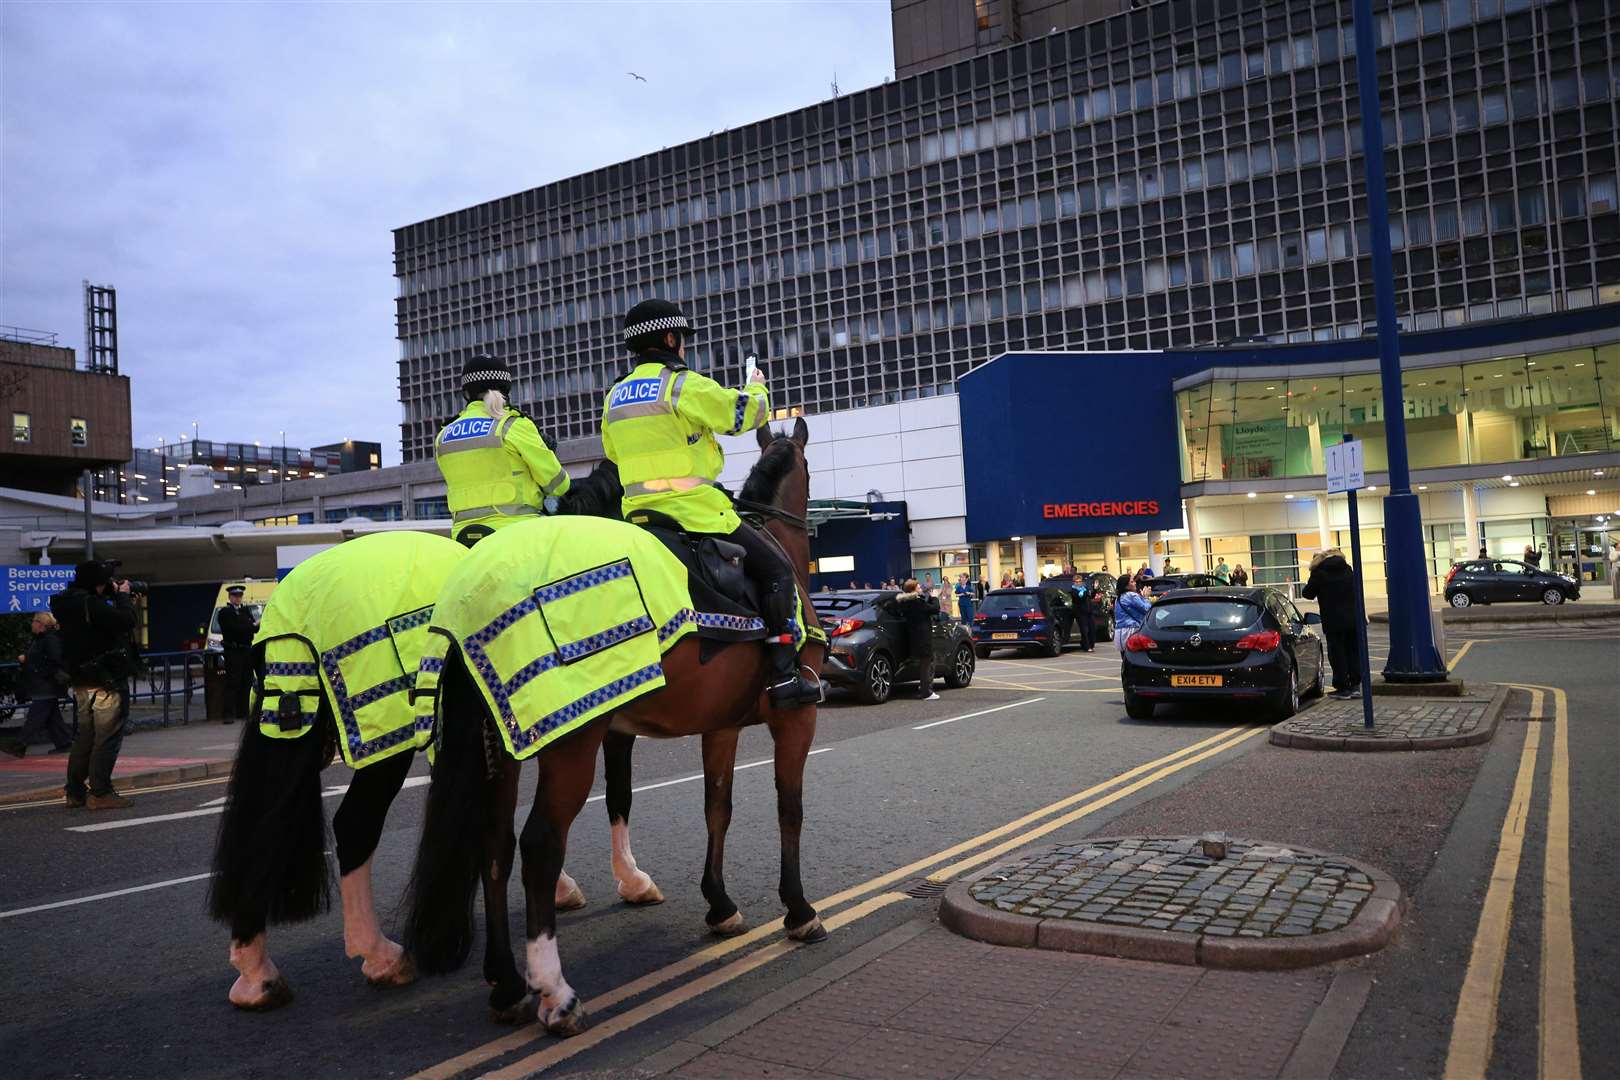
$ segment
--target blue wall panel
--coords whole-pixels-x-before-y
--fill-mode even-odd
[[[820,524],[811,542],[812,559],[830,556],[854,556],[855,568],[852,572],[818,573],[810,576],[812,590],[852,588],[867,583],[878,584],[889,578],[902,579],[909,575],[911,559],[907,507],[904,501],[870,503],[868,509],[873,515],[894,515],[886,520],[875,518],[834,519]]]

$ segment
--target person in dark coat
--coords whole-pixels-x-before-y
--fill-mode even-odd
[[[1300,592],[1304,599],[1317,600],[1322,619],[1334,689],[1334,697],[1340,699],[1359,698],[1362,692],[1358,642],[1357,607],[1354,573],[1339,548],[1327,548],[1313,556],[1308,581]]]
[[[916,663],[919,684],[916,696],[919,700],[936,700],[939,696],[933,689],[932,619],[940,610],[938,600],[920,589],[918,581],[913,578],[905,581],[895,599],[896,606],[906,622],[910,654]]]
[[[259,624],[250,608],[243,604],[244,586],[237,585],[227,588],[228,605],[218,610],[218,620],[222,639],[225,669],[224,723],[247,718],[252,680],[252,643]]]
[[[42,730],[50,736],[55,752],[64,752],[71,747],[73,733],[62,717],[58,701],[67,690],[67,679],[63,659],[63,649],[55,618],[47,611],[34,613],[31,625],[33,638],[26,655],[18,655],[22,677],[18,692],[30,701],[26,721],[17,736],[0,742],[0,750],[18,757],[26,756],[28,745]]]
[[[129,582],[114,580],[115,562],[87,562],[76,565],[73,583],[50,599],[51,610],[61,628],[64,660],[77,707],[78,725],[69,760],[65,787],[66,805],[94,810],[126,808],[132,803],[112,789],[111,777],[124,736],[124,698],[129,679],[135,668],[128,644],[138,618],[129,596]]]
[[[1089,577],[1077,576],[1072,581],[1070,589],[1075,601],[1074,617],[1082,651],[1088,652],[1093,651],[1095,643],[1094,611],[1095,587]]]

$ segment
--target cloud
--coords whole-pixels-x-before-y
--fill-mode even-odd
[[[121,369],[131,377],[136,444],[188,434],[195,419],[205,439],[271,442],[284,427],[290,444],[311,445],[349,437],[378,439],[398,461],[398,404],[391,229],[825,99],[834,71],[843,90],[878,84],[892,71],[887,2],[860,3],[699,3],[228,5],[6,3],[0,6],[0,322],[58,331],[64,343],[82,348],[82,278],[118,288]]]

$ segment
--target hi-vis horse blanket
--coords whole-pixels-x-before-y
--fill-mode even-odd
[[[416,685],[418,714],[435,709],[439,671],[450,649],[457,649],[497,723],[508,753],[521,760],[597,716],[665,685],[661,656],[683,638],[706,627],[734,630],[763,629],[758,618],[699,612],[692,607],[685,566],[655,537],[637,526],[608,519],[574,516],[536,519],[508,526],[480,540],[445,582],[435,607]],[[801,647],[804,639],[802,617],[792,627]]]

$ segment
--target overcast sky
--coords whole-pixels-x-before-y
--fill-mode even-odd
[[[284,427],[289,445],[311,446],[350,437],[382,441],[386,464],[399,461],[391,229],[828,98],[834,73],[843,92],[874,85],[893,73],[888,0],[847,0],[841,3],[689,2],[510,4],[0,3],[0,323],[56,331],[62,343],[83,352],[82,279],[117,288],[121,372],[131,377],[136,445],[188,435],[197,420],[203,438],[274,443]]]

